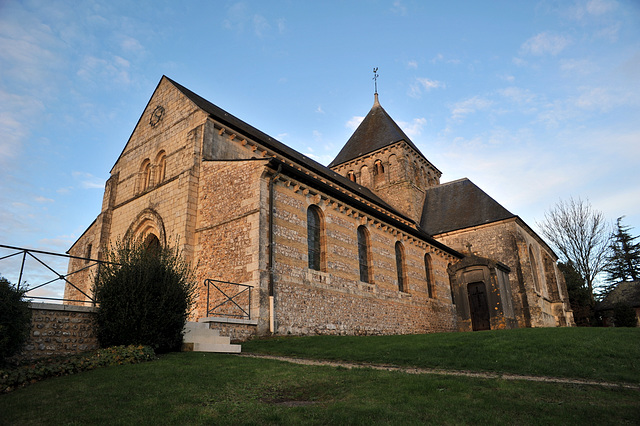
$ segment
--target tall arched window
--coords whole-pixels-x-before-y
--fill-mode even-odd
[[[428,297],[433,299],[435,295],[433,290],[432,271],[431,258],[430,254],[426,253],[424,257],[425,271],[425,278],[427,283]]]
[[[323,231],[321,211],[317,206],[313,205],[307,209],[307,228],[308,250],[308,268],[316,270],[321,270],[323,262],[322,237],[322,231]]]
[[[156,164],[157,162],[157,177],[156,181],[159,183],[163,182],[165,178],[166,172],[166,155],[165,151],[160,151],[159,155],[158,153]]]
[[[540,293],[540,287],[538,273],[538,269],[535,257],[533,252],[531,246],[529,246],[529,255],[532,272],[534,282],[535,290]]]
[[[357,230],[358,248],[359,265],[360,277],[360,281],[370,283],[371,281],[371,274],[369,250],[369,238],[368,231],[364,225],[360,225]]]
[[[407,292],[406,279],[404,249],[402,244],[399,240],[395,245],[396,263],[398,283],[398,287],[399,291],[403,292]]]

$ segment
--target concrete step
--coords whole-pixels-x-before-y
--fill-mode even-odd
[[[198,343],[194,343],[193,351],[198,352],[206,352],[229,353],[241,353],[241,345],[233,344],[220,344]]]
[[[241,353],[241,345],[234,345],[230,344],[230,338],[226,336],[220,336],[220,330],[210,329],[208,323],[187,322],[184,329],[183,344],[183,351],[211,352],[230,353]]]

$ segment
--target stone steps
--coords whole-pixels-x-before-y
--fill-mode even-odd
[[[208,323],[192,322],[187,322],[184,329],[183,344],[183,351],[209,352],[228,353],[241,353],[241,345],[233,344],[230,343],[230,338],[225,336],[220,336],[219,330],[211,330]]]

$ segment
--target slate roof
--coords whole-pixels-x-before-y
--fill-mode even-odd
[[[279,154],[295,163],[302,165],[322,177],[348,189],[359,196],[376,204],[392,214],[412,222],[412,220],[388,204],[367,188],[360,185],[337,173],[325,166],[303,155],[222,109],[176,82],[167,77],[163,76],[182,93],[199,107],[218,121],[231,129],[235,129],[249,136]],[[387,220],[403,230],[425,240],[451,254],[461,258],[460,253],[439,242],[422,229],[404,225],[388,216]],[[303,172],[299,172],[283,163],[284,169],[293,174],[298,174],[298,179],[311,179]],[[404,134],[388,115],[384,112],[386,116],[403,136]],[[358,204],[360,208],[366,209],[365,205],[361,205],[352,198],[351,203]],[[316,185],[321,184],[319,180],[315,180]],[[406,141],[413,146],[405,135]],[[324,188],[331,192],[330,187]],[[373,210],[369,213],[375,214]]]
[[[602,301],[597,304],[596,309],[597,311],[613,309],[620,303],[627,304],[632,307],[640,307],[640,281],[632,281],[628,282],[620,282]]]
[[[332,167],[352,160],[368,153],[375,151],[403,140],[424,157],[409,138],[388,114],[380,104],[376,93],[374,105],[342,149],[328,167]]]
[[[169,81],[180,91],[200,108],[209,114],[218,121],[230,128],[236,129],[250,136],[284,157],[302,165],[325,177],[327,177],[343,186],[347,187],[354,192],[364,197],[369,199],[394,214],[409,220],[406,216],[399,212],[389,205],[368,189],[342,176],[273,138],[261,131],[236,117],[169,78],[164,76]]]
[[[485,224],[516,217],[467,178],[457,180],[427,189],[420,225],[428,234],[433,235]]]

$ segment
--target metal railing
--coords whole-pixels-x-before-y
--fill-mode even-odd
[[[251,320],[251,292],[252,286],[248,285],[229,282],[211,279],[206,279],[204,282],[207,288],[207,317],[213,316],[246,319]]]
[[[79,303],[89,303],[95,306],[95,299],[73,283],[69,278],[74,275],[105,263],[111,263],[105,261],[39,250],[3,245],[0,244],[0,248],[15,251],[7,255],[0,257],[0,261],[12,258],[20,255],[22,256],[18,278],[16,285],[18,289],[23,285],[25,276],[31,271],[25,271],[25,264],[28,259],[32,259],[36,261],[39,266],[43,267],[48,271],[57,277],[36,285],[27,287],[25,294],[27,299],[50,300]],[[85,300],[68,299],[56,297],[35,296],[28,294],[42,287],[62,281],[67,285],[71,286],[86,298]],[[61,274],[52,266],[43,259],[45,255],[65,258],[70,259],[77,259],[84,260],[85,264],[77,270]]]

